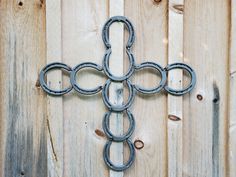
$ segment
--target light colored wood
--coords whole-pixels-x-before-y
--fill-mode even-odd
[[[44,1],[15,1],[1,0],[0,3],[0,83],[1,90],[0,95],[0,176],[8,177],[17,176],[38,177],[47,176],[47,150],[46,127],[46,118],[45,109],[46,111],[45,97],[39,86],[38,80],[39,70],[46,64],[45,31],[45,6]]]
[[[184,10],[184,62],[193,67],[196,72],[197,78],[197,83],[195,89],[188,95],[184,96],[184,110],[183,133],[183,177],[197,177],[201,176],[210,177],[223,177],[227,176],[227,166],[226,162],[227,144],[227,134],[228,118],[227,109],[228,83],[229,79],[228,75],[229,39],[229,27],[230,5],[229,1],[221,0],[211,0],[207,1],[201,0],[198,1],[191,0],[185,1]]]
[[[48,165],[48,177],[62,177],[63,175],[63,116],[63,97],[54,97],[49,95],[47,98],[48,102],[47,130],[47,145],[48,161],[47,159]],[[62,61],[61,34],[61,0],[51,0],[46,2],[46,26],[47,40],[46,38],[47,44],[47,63],[58,62]],[[48,84],[54,89],[58,90],[62,89],[62,73],[49,73],[47,79]]]
[[[230,120],[229,125],[229,149],[228,153],[229,157],[229,171],[230,177],[232,177],[236,176],[236,166],[235,168],[236,160],[236,1],[232,0],[231,3],[231,35],[230,62],[230,69],[229,67],[230,75],[230,82],[229,101],[229,116]]]
[[[103,157],[102,154],[104,145],[106,141],[102,133],[102,120],[106,110],[101,97],[101,93],[91,96],[83,96],[74,91],[63,98],[64,126],[64,176],[73,177],[104,177],[109,176],[109,172],[103,161]],[[101,36],[102,28],[104,23],[107,19],[108,15],[108,4],[106,1],[70,0],[62,1],[62,61],[67,64],[73,67],[80,63],[88,61],[94,62],[101,65],[105,50]],[[78,73],[78,81],[82,88],[92,88],[105,83],[105,79],[91,72],[82,71]]]
[[[184,7],[184,17],[181,13],[183,0],[171,0],[167,1],[151,0],[115,0],[99,1],[77,0],[39,0],[35,1],[17,0],[12,1],[0,0],[0,151],[0,176],[9,177],[25,176],[30,177],[164,177],[236,177],[236,171],[236,127],[236,86],[235,75],[236,67],[235,30],[236,11],[235,0],[228,1],[222,0],[186,0]],[[154,61],[165,67],[167,63],[183,61],[193,67],[197,75],[197,85],[191,93],[181,97],[168,96],[163,92],[150,96],[138,94],[131,109],[136,121],[136,128],[132,139],[133,143],[137,138],[144,142],[144,148],[136,151],[136,157],[134,165],[126,171],[118,173],[109,170],[104,163],[102,155],[104,145],[107,141],[102,130],[102,118],[107,110],[104,105],[100,93],[93,96],[82,96],[74,91],[62,97],[56,97],[47,96],[39,86],[38,77],[40,69],[47,63],[55,61],[61,61],[73,67],[81,62],[90,61],[101,65],[105,50],[101,36],[102,28],[106,20],[111,16],[125,14],[134,24],[136,35],[136,40],[132,50],[138,64],[145,61]],[[114,74],[121,75],[128,69],[127,57],[124,50],[127,39],[127,32],[121,23],[112,24],[110,37],[113,51],[110,62],[111,69]],[[82,87],[91,88],[95,86],[104,84],[107,78],[89,71],[80,71],[78,81]],[[153,87],[158,80],[155,73],[144,70],[135,74],[131,81],[146,87]],[[128,157],[126,146],[120,143],[119,145],[112,144],[111,159],[116,163],[123,163]],[[59,73],[50,73],[47,79],[50,86],[54,88],[61,88],[69,85],[69,78]],[[121,119],[123,115],[112,115],[111,127],[113,132],[120,135],[129,125]],[[123,84],[111,85],[109,96],[112,102],[119,104],[125,100],[116,92],[122,90],[127,97]],[[182,86],[182,72],[174,71],[169,73],[169,84],[176,88]],[[179,121],[168,120],[168,115],[179,117]],[[183,79],[184,86],[188,82]]]
[[[144,142],[144,148],[136,151],[136,158],[132,167],[125,172],[125,177],[149,177],[153,176],[158,177],[167,177],[167,96],[162,92],[157,94],[149,96],[140,94],[136,95],[135,102],[131,109],[134,115],[136,122],[136,128],[133,137],[133,141],[138,139]],[[167,20],[168,14],[168,5],[167,1],[162,1],[158,3],[154,1],[130,0],[125,2],[125,15],[130,19],[134,26],[136,35],[135,43],[132,49],[136,60],[137,64],[147,61],[153,61],[158,63],[164,67],[167,63],[167,40],[168,30],[167,28],[168,24]],[[135,73],[133,82],[147,88],[154,87],[158,81],[158,77],[156,76],[156,72],[147,72],[147,69],[139,72]],[[126,59],[125,62],[125,69],[127,69],[129,65]],[[127,40],[127,34],[126,36],[126,42]]]
[[[168,177],[182,177],[182,133],[183,111],[183,101],[182,97],[173,96],[169,94],[168,97],[168,156]],[[183,0],[169,0],[169,17],[168,21],[169,23],[168,30],[169,28],[168,35],[168,62],[169,64],[177,62],[183,62],[183,4]],[[168,85],[172,88],[178,89],[182,89],[182,80],[183,74],[182,70],[173,70],[168,73]]]
[[[116,76],[122,76],[123,74],[123,56],[124,56],[123,52],[125,45],[123,44],[124,36],[124,25],[121,23],[113,23],[110,29],[110,33],[109,37],[111,42],[112,49],[112,53],[109,62],[109,66],[112,73]],[[109,98],[112,104],[117,105],[122,105],[123,101],[123,84],[121,83],[112,83],[109,90]],[[123,133],[123,114],[121,113],[112,113],[110,121],[110,127],[112,132],[116,135],[122,135]],[[118,165],[122,165],[123,163],[123,143],[117,143],[113,142],[113,143],[110,150],[110,157],[113,163]],[[120,15],[124,15],[124,0],[109,0],[109,17]],[[110,177],[123,177],[123,172],[116,172],[112,170],[110,170]]]

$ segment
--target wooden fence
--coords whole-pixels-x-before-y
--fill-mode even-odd
[[[0,176],[7,177],[121,177],[236,177],[236,44],[236,0],[156,0],[15,0],[0,0]],[[131,20],[135,28],[136,40],[132,50],[138,63],[146,61],[154,61],[165,67],[168,63],[183,62],[192,66],[196,72],[197,82],[195,89],[189,94],[182,97],[171,96],[163,93],[147,97],[140,95],[136,97],[132,110],[136,120],[136,129],[131,141],[140,140],[144,143],[144,148],[136,151],[136,159],[134,165],[124,172],[116,172],[108,170],[103,161],[102,152],[106,139],[102,130],[102,118],[106,110],[101,98],[101,94],[91,97],[85,97],[73,92],[62,97],[52,97],[45,94],[40,87],[38,77],[40,69],[49,62],[60,61],[72,66],[82,62],[89,61],[101,64],[105,50],[101,35],[102,26],[108,18],[115,15],[124,15]],[[113,52],[110,62],[111,71],[119,75],[128,69],[129,64],[123,49],[127,39],[127,33],[121,24],[113,24],[110,37],[113,48]],[[105,82],[105,78],[90,72],[82,71],[79,76],[79,81],[83,87],[91,87],[99,85]],[[135,83],[139,83],[146,87],[153,87],[157,79],[154,74],[145,71],[137,74],[133,79]],[[48,83],[55,88],[66,87],[69,78],[58,72],[52,72],[48,77]],[[114,162],[121,162],[127,159],[127,150],[120,144],[113,144],[110,155]],[[176,70],[169,74],[169,84],[177,89],[188,82],[181,71]],[[121,119],[122,115],[118,114],[113,116],[111,125],[112,131],[118,133],[127,128],[127,122]],[[122,85],[115,84],[110,87],[110,99],[114,102],[123,102]],[[119,155],[124,152],[124,156]]]

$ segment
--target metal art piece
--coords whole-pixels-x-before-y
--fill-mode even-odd
[[[60,96],[69,93],[73,89],[79,93],[85,95],[92,95],[97,93],[102,92],[102,99],[108,110],[103,119],[102,127],[108,139],[103,152],[103,157],[106,164],[110,169],[117,171],[123,171],[130,167],[134,161],[135,157],[135,150],[134,145],[130,139],[131,136],[134,131],[135,127],[135,121],[133,115],[129,109],[133,102],[137,92],[144,94],[154,94],[159,92],[163,89],[167,92],[173,95],[180,96],[185,94],[189,92],[194,88],[196,81],[196,77],[195,73],[191,67],[183,63],[174,63],[169,65],[164,68],[158,64],[153,62],[145,62],[138,65],[135,63],[135,59],[131,51],[131,48],[134,42],[135,38],[134,29],[132,24],[126,17],[120,16],[114,16],[107,21],[104,26],[102,32],[102,38],[104,43],[106,47],[106,51],[103,60],[103,65],[101,66],[91,62],[87,62],[79,64],[72,69],[72,68],[63,63],[52,63],[47,65],[41,70],[40,75],[40,84],[43,90],[47,93],[53,96]],[[109,60],[111,53],[111,49],[112,47],[109,40],[109,27],[115,22],[120,22],[124,23],[129,32],[129,36],[128,41],[126,45],[126,52],[129,58],[130,66],[127,73],[123,76],[119,77],[113,75],[109,68]],[[77,73],[84,68],[92,68],[100,72],[102,72],[109,78],[103,86],[99,86],[93,89],[84,89],[80,87],[76,80]],[[160,83],[154,88],[150,89],[145,89],[138,85],[133,84],[129,78],[130,78],[133,73],[144,68],[151,68],[159,72],[161,79]],[[47,72],[56,69],[60,69],[65,71],[69,73],[70,77],[71,86],[65,89],[61,90],[54,90],[50,88],[47,85],[45,80]],[[112,104],[109,100],[108,94],[109,86],[113,82],[126,82],[129,92],[128,101],[122,105],[117,106]],[[112,133],[109,127],[109,122],[110,116],[112,112],[123,112],[124,110],[127,114],[130,125],[128,131],[121,136],[117,136]],[[167,85],[167,81],[168,71],[172,70],[175,69],[181,69],[186,70],[189,74],[191,78],[190,84],[185,88],[178,90],[171,88]],[[126,142],[130,150],[130,156],[128,161],[123,165],[116,165],[111,162],[109,155],[110,148],[112,141],[121,143]]]

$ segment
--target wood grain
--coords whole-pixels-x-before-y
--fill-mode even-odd
[[[230,46],[231,44],[230,53],[230,66],[229,70],[230,78],[230,82],[229,101],[229,116],[230,120],[229,125],[229,149],[228,153],[229,157],[229,176],[232,177],[236,176],[236,170],[235,166],[236,162],[236,1],[232,0],[231,3],[231,41]]]
[[[184,62],[191,65],[196,72],[197,78],[197,84],[194,90],[188,95],[184,97],[184,110],[183,133],[183,177],[190,177],[204,176],[209,177],[221,177],[226,176],[227,171],[226,167],[227,151],[227,127],[228,123],[227,108],[227,101],[228,83],[229,79],[228,75],[229,39],[229,27],[230,5],[229,1],[220,0],[198,1],[191,0],[189,1],[185,1],[184,10]]]
[[[134,140],[138,139],[144,142],[144,148],[136,151],[136,159],[134,165],[125,172],[125,177],[163,177],[167,176],[167,98],[164,92],[149,96],[140,94],[136,95],[135,101],[131,111],[133,112],[136,122],[136,127],[133,139]],[[158,63],[164,67],[167,63],[167,46],[168,24],[167,20],[168,14],[168,6],[167,1],[162,1],[158,3],[154,1],[130,0],[125,2],[125,15],[130,19],[134,26],[136,35],[135,43],[133,47],[133,51],[137,64],[147,61],[153,61]],[[145,70],[135,73],[133,82],[147,88],[153,87],[160,81],[155,72]],[[126,59],[125,68],[127,69],[129,65]],[[128,34],[126,32],[126,40]]]
[[[168,123],[168,177],[182,177],[182,157],[183,153],[182,148],[182,134],[183,128],[182,130],[183,114],[183,97],[173,96],[169,94],[168,97],[168,118],[169,116]],[[169,64],[177,62],[183,62],[183,6],[184,0],[170,0],[168,6],[169,4],[168,37],[168,62]],[[178,89],[182,89],[183,83],[182,85],[183,79],[183,70],[173,70],[168,72],[168,85],[172,88]],[[174,116],[177,119],[170,119]]]
[[[63,140],[64,142],[63,135],[63,97],[55,97],[48,95],[47,98],[47,103],[48,110],[47,115],[47,153],[48,161],[47,159],[48,173],[48,177],[63,177]],[[61,30],[61,0],[51,0],[46,2],[46,29],[47,39],[46,37],[47,45],[47,63],[57,62],[61,62],[62,58],[62,50],[61,43],[62,45]],[[62,89],[62,73],[50,73],[47,77],[48,84],[51,88],[59,90]]]
[[[109,36],[112,48],[112,53],[109,62],[109,66],[112,73],[116,76],[122,76],[123,74],[123,63],[124,49],[125,45],[123,44],[124,40],[124,25],[121,23],[115,23],[111,25]],[[109,91],[109,98],[112,104],[117,105],[122,105],[124,100],[123,97],[123,84],[121,83],[116,83],[112,82]],[[110,125],[111,131],[116,135],[122,135],[123,133],[123,113],[113,113],[111,114]],[[123,163],[123,143],[117,143],[113,142],[113,143],[110,150],[110,157],[113,163],[117,165],[122,165]],[[124,0],[109,0],[109,17],[120,15],[120,16],[124,15]],[[116,172],[112,170],[110,170],[110,177],[123,177],[124,173],[122,172]]]
[[[39,71],[46,62],[45,34],[45,6],[44,1],[15,1],[1,0],[0,3],[0,83],[1,90],[0,95],[0,139],[1,143],[0,148],[0,176],[10,177],[14,176],[37,177],[47,176],[47,149],[46,128],[45,97],[38,84],[38,77]]]
[[[64,176],[73,177],[78,177],[82,176],[87,177],[104,177],[109,175],[109,172],[104,163],[102,154],[104,145],[106,141],[104,137],[95,133],[102,130],[102,118],[106,111],[101,98],[101,94],[90,96],[83,96],[74,91],[72,93],[67,95],[63,98],[64,134]],[[105,1],[68,0],[66,1],[62,1],[62,61],[67,64],[73,67],[80,63],[87,61],[94,62],[100,65],[102,64],[102,59],[105,51],[101,36],[102,28],[108,16],[108,3]],[[78,82],[82,88],[92,88],[105,83],[105,79],[91,71],[92,72],[82,71],[78,73]],[[64,84],[68,81],[65,77]]]

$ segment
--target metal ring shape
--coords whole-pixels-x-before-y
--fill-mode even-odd
[[[119,112],[123,111],[129,108],[133,102],[135,94],[133,86],[129,80],[127,80],[127,83],[126,81],[128,87],[129,93],[129,97],[127,103],[121,106],[116,106],[114,105],[109,101],[108,94],[109,87],[111,83],[111,81],[112,80],[108,79],[105,84],[103,88],[102,95],[103,100],[104,104],[108,107],[110,111]]]
[[[84,89],[79,86],[76,81],[76,76],[79,71],[84,68],[92,68],[97,70],[98,71],[102,71],[103,69],[102,67],[94,63],[90,62],[84,62],[86,63],[82,63],[78,65],[74,68],[73,69],[71,73],[70,78],[71,84],[75,90],[81,94],[88,95],[92,95],[97,93],[102,90],[102,86],[99,86],[93,89]]]
[[[129,78],[133,73],[135,69],[134,68],[135,62],[133,54],[129,51],[127,49],[126,53],[127,53],[130,65],[128,70],[126,74],[125,75],[120,77],[116,76],[114,76],[111,72],[109,68],[109,59],[112,51],[110,50],[112,49],[108,49],[105,54],[104,57],[103,62],[103,66],[104,72],[107,76],[108,77],[112,80],[115,81],[123,81],[129,79]]]
[[[70,92],[72,90],[72,86],[64,89],[62,90],[56,90],[50,89],[47,85],[45,81],[45,77],[48,71],[56,69],[63,69],[69,73],[72,71],[71,67],[70,67],[67,65],[63,63],[55,62],[53,63],[51,63],[45,66],[40,72],[40,79],[39,77],[40,84],[43,90],[47,93],[54,96],[60,96]]]
[[[121,142],[126,140],[133,134],[135,127],[135,122],[134,118],[132,114],[128,109],[127,112],[127,113],[129,121],[129,128],[127,132],[125,134],[121,136],[117,136],[113,135],[113,134],[110,130],[109,125],[109,121],[111,113],[111,111],[107,112],[104,117],[102,126],[103,126],[104,133],[106,134],[107,138],[113,141],[117,142]]]
[[[121,165],[114,165],[111,161],[109,155],[110,147],[112,143],[112,141],[109,141],[105,144],[103,153],[103,157],[106,164],[109,168],[115,171],[123,171],[129,168],[133,163],[135,159],[135,149],[133,144],[128,138],[126,141],[129,147],[130,151],[130,155],[129,160],[125,163],[127,164]]]
[[[150,89],[146,89],[141,87],[137,85],[134,85],[134,88],[138,91],[144,94],[150,94],[157,93],[163,89],[166,83],[167,78],[165,69],[160,66],[159,64],[152,62],[146,62],[142,63],[135,68],[136,70],[140,70],[146,68],[152,68],[158,71],[161,75],[161,80],[159,84],[159,85],[154,88]]]
[[[131,47],[133,44],[135,39],[135,35],[133,26],[132,24],[126,17],[122,16],[114,16],[107,20],[107,21],[103,27],[102,32],[102,38],[104,43],[106,47],[107,48],[111,48],[111,45],[109,41],[109,29],[112,23],[117,22],[121,22],[125,24],[128,30],[130,35],[129,36],[128,41],[126,47],[127,49],[131,48]]]
[[[189,66],[183,63],[172,63],[174,64],[167,65],[165,69],[167,72],[173,69],[183,69],[185,70],[190,74],[191,80],[190,84],[185,88],[180,90],[173,89],[167,86],[169,85],[167,85],[163,88],[169,93],[173,95],[180,96],[185,94],[191,91],[194,87],[196,83],[196,75],[193,69]]]

